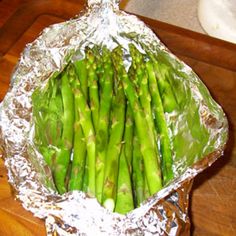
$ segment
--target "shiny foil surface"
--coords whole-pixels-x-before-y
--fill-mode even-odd
[[[89,0],[87,10],[77,18],[58,24],[52,25],[45,29],[35,41],[27,45],[19,60],[11,79],[11,87],[0,105],[0,145],[8,172],[9,181],[16,191],[16,197],[21,201],[24,208],[30,211],[37,217],[45,219],[45,223],[48,235],[96,235],[189,235],[190,221],[188,214],[189,194],[194,176],[209,166],[219,157],[223,154],[224,147],[227,140],[228,128],[227,120],[223,111],[211,98],[207,102],[199,91],[199,86],[204,86],[198,77],[191,69],[172,54],[168,50],[157,37],[144,23],[134,16],[119,10],[119,0]],[[50,171],[41,155],[34,146],[34,125],[32,121],[32,105],[31,96],[36,88],[43,87],[54,73],[62,71],[69,60],[83,58],[85,46],[105,45],[111,50],[121,44],[127,51],[127,55],[124,59],[127,70],[131,62],[128,53],[128,45],[132,41],[138,48],[140,43],[147,46],[151,51],[160,50],[165,51],[184,74],[192,78],[183,82],[191,91],[191,96],[199,106],[199,112],[202,125],[209,130],[210,135],[209,142],[206,146],[212,145],[210,153],[203,153],[202,158],[194,157],[194,163],[190,166],[186,166],[184,155],[182,160],[176,159],[174,163],[175,179],[160,191],[146,201],[138,208],[125,215],[110,212],[101,206],[95,198],[88,197],[85,193],[77,191],[70,192],[60,195],[56,192]],[[175,129],[171,131],[173,136],[178,135],[180,130],[184,127],[185,113],[166,114],[166,119],[170,127],[174,119]]]

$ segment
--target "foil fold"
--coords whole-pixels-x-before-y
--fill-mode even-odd
[[[56,192],[50,171],[45,163],[41,154],[35,149],[33,141],[32,107],[31,98],[32,94],[36,88],[43,87],[54,73],[62,71],[68,61],[76,57],[83,57],[85,46],[96,45],[106,45],[110,50],[114,49],[117,45],[121,45],[128,50],[128,44],[132,42],[139,47],[138,41],[152,50],[158,49],[166,51],[174,60],[178,60],[160,41],[154,33],[141,21],[136,17],[119,10],[119,0],[89,0],[87,9],[83,15],[69,21],[50,26],[43,31],[35,41],[27,45],[19,60],[11,80],[11,87],[0,105],[0,145],[8,172],[9,182],[15,189],[17,198],[21,201],[24,208],[30,211],[37,217],[45,219],[45,223],[48,235],[94,235],[95,231],[99,235],[189,235],[190,221],[188,214],[189,195],[194,177],[200,172],[212,164],[216,159],[222,155],[227,138],[227,118],[223,115],[213,114],[201,100],[201,96],[195,86],[198,82],[198,78],[188,66],[179,61],[184,72],[192,75],[194,82],[190,84],[193,93],[199,101],[202,123],[212,130],[213,135],[217,140],[214,151],[186,169],[182,168],[180,164],[176,163],[176,173],[181,173],[167,186],[146,201],[138,208],[125,215],[110,212],[102,207],[95,198],[88,197],[85,193],[77,191],[70,192],[60,195]],[[127,58],[124,58],[126,67],[130,65],[130,58],[127,53]],[[177,114],[169,114],[165,119],[170,120]],[[179,124],[181,127],[181,116],[179,116]]]

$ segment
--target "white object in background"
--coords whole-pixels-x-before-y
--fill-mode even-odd
[[[203,28],[209,35],[228,41],[235,43],[236,43],[236,0],[199,0],[198,11],[198,17],[201,24]]]

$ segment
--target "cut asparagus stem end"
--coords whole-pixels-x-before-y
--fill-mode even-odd
[[[115,203],[113,199],[109,198],[105,200],[103,204],[104,207],[109,210],[113,212],[115,208]]]

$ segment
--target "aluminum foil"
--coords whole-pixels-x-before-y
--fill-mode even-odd
[[[189,235],[190,223],[188,214],[189,194],[194,177],[200,172],[212,164],[216,159],[222,155],[227,138],[228,126],[226,117],[220,106],[215,103],[206,90],[204,90],[205,96],[199,91],[199,86],[204,87],[198,77],[191,69],[172,54],[168,50],[157,37],[144,23],[134,16],[119,10],[119,0],[90,0],[85,12],[76,18],[62,23],[50,26],[43,31],[35,41],[27,45],[19,60],[11,79],[11,87],[0,105],[0,145],[8,172],[9,181],[16,191],[16,197],[21,201],[24,208],[30,211],[37,217],[45,219],[46,230],[48,235],[94,235],[94,232],[98,235]],[[130,65],[128,46],[132,41],[138,48],[141,42],[151,50],[160,50],[169,55],[172,66],[176,68],[190,79],[174,78],[183,80],[184,86],[191,90],[191,96],[199,106],[200,123],[210,132],[210,138],[201,156],[193,157],[193,163],[187,167],[186,163],[188,156],[188,150],[181,160],[174,156],[175,178],[171,183],[146,201],[139,207],[125,215],[110,212],[101,206],[95,198],[88,197],[85,193],[77,191],[70,192],[60,195],[55,190],[50,170],[45,163],[41,154],[35,149],[33,139],[32,107],[31,96],[36,88],[43,87],[54,73],[62,71],[68,61],[75,57],[83,57],[85,47],[95,45],[105,45],[111,50],[120,45],[127,49],[127,57],[124,58],[126,67]],[[176,125],[175,129],[170,131],[172,136],[178,135],[184,126],[185,112],[166,114],[166,118],[170,127]]]

